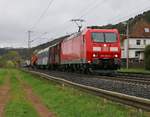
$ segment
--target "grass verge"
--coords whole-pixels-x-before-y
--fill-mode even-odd
[[[19,82],[16,78],[16,70],[14,71],[15,70],[11,70],[10,75],[12,75],[11,80],[10,78],[11,84],[11,96],[9,101],[6,105],[5,110],[5,117],[38,117],[38,114],[37,113],[32,106],[33,105],[29,103],[26,99],[24,93],[24,91],[23,91],[21,86]]]
[[[48,80],[37,79],[37,76],[34,76],[30,74],[24,72],[20,72],[22,78],[32,86],[34,91],[40,96],[44,104],[47,105],[48,108],[54,112],[55,112],[58,117],[103,117],[148,117],[145,113],[146,112],[141,113],[136,110],[136,109],[121,105],[121,104],[114,103],[110,101],[105,100],[96,96],[91,95],[73,88],[65,86],[61,86],[57,84],[47,81]]]
[[[146,70],[143,68],[144,69],[140,68],[128,68],[130,69],[125,68],[121,68],[121,69],[117,71],[123,72],[127,72],[131,73],[129,72],[134,73],[143,73],[150,74],[150,71]]]
[[[0,85],[2,85],[3,84],[6,77],[8,73],[7,69],[0,69]]]

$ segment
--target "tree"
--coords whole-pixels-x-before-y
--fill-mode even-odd
[[[150,70],[150,45],[146,46],[146,47],[144,51],[144,56],[145,68],[148,70]]]

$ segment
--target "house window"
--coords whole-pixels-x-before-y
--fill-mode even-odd
[[[136,44],[139,45],[141,45],[141,40],[136,40]]]
[[[146,45],[146,40],[143,40],[143,44]]]
[[[149,33],[150,32],[149,28],[144,28],[145,33]]]
[[[140,55],[140,51],[136,51],[135,53],[135,57],[139,57]]]

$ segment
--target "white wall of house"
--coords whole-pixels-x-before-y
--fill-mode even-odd
[[[122,49],[121,54],[121,58],[126,58],[126,56],[124,50],[125,49]]]
[[[150,43],[150,38],[129,38],[129,58],[138,58],[139,60],[143,60],[144,58],[144,50],[147,44],[148,46]],[[122,50],[122,58],[126,58],[127,56],[127,38],[124,42],[123,46],[124,44],[124,46]]]

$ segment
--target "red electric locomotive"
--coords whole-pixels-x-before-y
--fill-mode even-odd
[[[109,69],[114,70],[120,68],[121,61],[121,54],[120,41],[120,37],[118,32],[117,29],[92,29],[88,28],[81,32],[73,35],[63,40],[63,41],[61,44],[61,65],[63,65],[66,67],[64,68],[75,69],[81,69],[85,70],[96,69]]]
[[[94,29],[88,28],[80,32],[79,32],[68,37],[64,37],[63,40],[60,41],[52,45],[47,48],[42,50],[37,53],[37,58],[32,60],[36,60],[37,61],[33,61],[37,66],[41,66],[43,67],[56,69],[67,70],[78,71],[76,70],[84,71],[105,69],[114,70],[120,68],[121,60],[121,56],[120,39],[118,31],[115,29]]]

